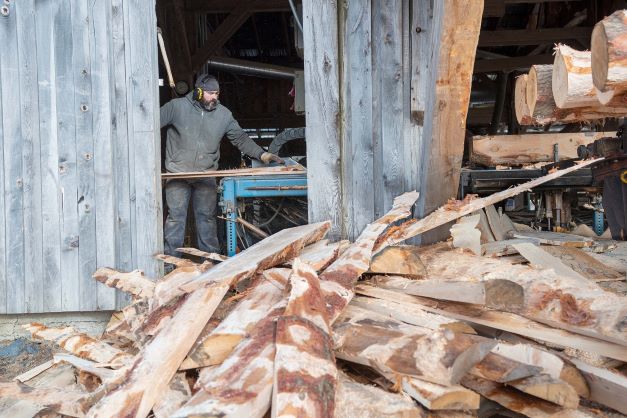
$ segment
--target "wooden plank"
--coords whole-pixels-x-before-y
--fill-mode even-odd
[[[351,3],[349,7],[339,9],[344,14],[341,23],[343,42],[342,52],[343,56],[341,92],[342,109],[344,113],[341,145],[342,149],[342,170],[344,219],[343,220],[343,236],[353,240],[359,235],[369,222],[375,219],[374,207],[375,195],[372,191],[371,182],[363,179],[374,179],[373,131],[369,123],[373,118],[373,72],[371,40],[372,29],[371,0],[365,0],[360,2]]]
[[[187,297],[174,315],[148,344],[144,346],[141,353],[129,372],[128,379],[119,387],[105,396],[89,414],[94,417],[107,416],[129,410],[135,411],[135,417],[146,417],[156,401],[160,397],[169,381],[176,372],[192,346],[213,314],[217,306],[232,284],[253,274],[258,270],[266,269],[286,261],[299,253],[306,244],[322,238],[331,225],[327,222],[302,226],[283,230],[260,242],[209,270],[194,281],[194,291]]]
[[[17,27],[19,43],[18,54],[20,80],[21,124],[23,147],[22,152],[23,190],[24,253],[25,307],[24,311],[31,312],[43,312],[43,294],[41,282],[43,275],[42,265],[43,249],[41,238],[42,234],[41,178],[38,91],[37,68],[36,42],[36,37],[33,29],[35,25],[35,6],[32,0],[15,3],[17,16]],[[0,260],[0,266],[4,265]]]
[[[337,3],[320,0],[308,0],[303,3],[303,9],[304,43],[313,47],[305,49],[304,63],[305,69],[305,90],[307,129],[307,137],[319,139],[309,142],[307,149],[308,172],[308,199],[309,221],[314,222],[331,219],[332,227],[329,237],[335,241],[341,236],[342,206],[341,198],[343,194],[341,182],[341,145],[340,136],[341,126],[339,92],[339,81],[340,71],[338,45],[339,44]]]
[[[49,360],[19,375],[13,379],[23,383],[35,377],[48,369],[54,365],[53,360]]]
[[[426,180],[421,186],[421,193],[424,200],[423,213],[430,213],[451,198],[457,195],[464,146],[465,124],[470,97],[472,70],[481,24],[483,1],[471,1],[463,4],[455,1],[446,0],[442,8],[442,23],[436,30],[441,31],[440,47],[437,68],[438,74],[436,84],[428,87],[435,96],[436,105],[428,123],[433,124],[430,145],[422,160],[426,170],[425,175]],[[442,228],[422,237],[426,242],[438,241],[448,235],[448,230]],[[442,182],[445,177],[451,181]]]
[[[523,317],[517,314],[484,310],[474,307],[453,302],[437,301],[378,288],[365,284],[361,284],[356,286],[356,292],[363,295],[380,298],[397,302],[417,305],[421,309],[456,319],[501,330],[564,347],[570,347],[597,353],[608,357],[627,362],[627,355],[623,346],[547,326]]]
[[[97,283],[90,277],[97,267],[96,222],[97,205],[95,199],[94,141],[92,126],[92,100],[90,42],[90,26],[88,1],[79,0],[71,7],[72,35],[73,40],[72,57],[74,91],[74,105],[73,112],[75,120],[75,144],[77,179],[77,198],[74,204],[77,210],[79,234],[78,261],[77,294],[78,302],[80,309],[95,310],[97,305],[96,292]]]
[[[400,377],[402,390],[425,407],[432,411],[443,410],[447,411],[462,410],[466,411],[479,409],[480,397],[478,394],[459,385],[447,386],[440,385],[416,378]]]
[[[125,38],[123,0],[111,0],[111,61],[113,76],[112,111],[115,116],[115,123],[112,123],[111,130],[114,154],[114,182],[116,210],[115,236],[116,242],[116,267],[122,271],[130,271],[134,268],[135,252],[133,241],[133,225],[131,221],[131,213],[133,206],[131,199],[131,186],[134,182],[132,174],[130,151],[127,106],[127,96],[125,58],[126,49]],[[126,295],[116,294],[116,308],[123,306],[128,300]]]
[[[2,169],[4,173],[4,189],[5,243],[5,269],[7,281],[6,294],[6,313],[19,313],[25,311],[25,284],[24,275],[25,271],[24,248],[23,197],[23,181],[22,160],[23,144],[21,124],[20,77],[20,69],[18,52],[19,48],[17,26],[17,16],[15,4],[9,8],[9,14],[3,18],[0,27],[0,34],[6,49],[0,61],[0,84],[2,84],[2,96],[4,147],[4,163]]]
[[[62,12],[57,14],[54,23],[54,41],[52,45],[54,56],[55,89],[57,109],[58,165],[58,185],[60,196],[60,211],[58,220],[60,227],[61,253],[60,262],[60,270],[62,293],[61,301],[62,311],[79,311],[83,299],[77,290],[81,289],[78,264],[78,247],[80,243],[77,207],[78,175],[76,167],[76,124],[74,115],[75,111],[74,102],[67,99],[68,92],[74,91],[74,79],[72,57],[73,46],[72,35],[72,15]],[[70,0],[64,0],[59,3],[60,12],[71,9]]]
[[[437,315],[411,306],[403,305],[390,301],[381,299],[361,297],[355,297],[351,302],[350,306],[354,306],[384,315],[406,323],[433,330],[444,329],[448,329],[452,331],[470,334],[476,334],[473,328],[463,322],[453,320],[443,315]]]
[[[579,403],[579,397],[574,388],[565,382],[545,374],[541,374],[534,376],[525,378],[514,382],[510,382],[509,385],[523,392],[536,397],[570,409],[574,409],[578,407]]]
[[[94,159],[95,187],[94,200],[96,207],[96,234],[98,238],[96,245],[96,261],[98,266],[116,266],[115,229],[116,219],[115,206],[114,169],[111,127],[113,83],[111,76],[111,56],[110,49],[111,7],[110,0],[99,2],[88,8],[89,14],[90,30],[89,37],[92,97],[91,108],[93,135],[97,139],[94,144]],[[90,309],[105,310],[115,308],[115,291],[95,282],[91,287],[90,302],[84,301],[85,305],[92,305]],[[82,281],[94,281],[85,276]],[[139,191],[137,198],[141,201],[140,196],[144,193]],[[148,94],[145,100],[149,103],[151,98]],[[149,31],[145,31],[143,36],[145,40]],[[141,156],[147,160],[149,153]],[[144,216],[150,216],[149,210]],[[151,67],[146,66],[144,70],[147,75],[146,69]],[[145,26],[141,28],[146,30]]]
[[[482,209],[478,211],[480,218],[479,223],[477,227],[481,233],[481,243],[482,245],[493,242],[495,241],[495,237],[490,228],[487,216],[484,210]]]
[[[330,335],[329,322],[324,299],[317,274],[310,266],[296,259],[293,264],[293,270],[290,279],[291,290],[285,311],[278,319],[275,338],[276,350],[274,370],[272,406],[272,416],[293,416],[329,417],[334,415],[338,371],[333,354],[333,341]]]
[[[529,239],[542,244],[582,248],[594,245],[594,240],[590,238],[571,234],[543,231],[515,231],[509,235],[514,238]]]
[[[128,6],[124,3],[125,18],[129,27],[127,67],[128,114],[133,124],[128,134],[132,136],[133,174],[135,202],[135,245],[136,267],[153,277],[160,275],[160,264],[151,256],[162,251],[162,204],[161,183],[159,178],[160,164],[160,132],[157,114],[159,110],[158,76],[155,1],[134,1]]]
[[[293,166],[264,167],[256,168],[233,169],[225,170],[213,170],[202,172],[161,173],[161,179],[183,179],[200,178],[223,177],[240,177],[247,176],[270,175],[292,175],[306,172],[301,165],[297,165]]]
[[[531,243],[535,242],[531,239],[525,239],[517,238],[515,239],[508,239],[501,241],[497,241],[489,243],[483,244],[482,248],[484,256],[493,256],[498,257],[518,254],[518,251],[514,248],[513,244],[522,243]]]
[[[119,272],[115,270],[107,268],[100,268],[91,276],[96,280],[112,288],[118,288],[123,291],[125,291],[138,298],[153,298],[155,287],[155,282],[144,276],[143,272],[137,270],[127,273]]]
[[[418,221],[410,221],[389,232],[386,237],[382,237],[374,250],[375,253],[380,252],[386,246],[401,242],[459,218],[483,208],[489,205],[494,204],[525,191],[530,190],[546,182],[562,176],[566,174],[599,161],[599,159],[595,159],[582,162],[572,167],[554,172],[511,188],[498,192],[486,197],[477,199],[468,196],[464,201],[452,201],[445,205]]]
[[[378,97],[380,115],[372,114],[380,119],[380,130],[374,163],[380,165],[378,172],[375,176],[375,198],[381,205],[381,213],[385,213],[391,208],[394,198],[406,190],[403,167],[405,153],[403,141],[403,80],[401,72],[403,64],[402,47],[403,36],[402,13],[402,0],[378,0],[377,4],[373,5],[373,60],[379,67],[379,77],[372,82],[380,84],[379,90],[382,94]]]
[[[530,264],[538,268],[553,269],[557,274],[572,277],[578,280],[587,280],[587,278],[575,271],[564,263],[558,258],[545,251],[540,247],[531,243],[519,243],[512,246],[531,263]]]
[[[32,401],[46,409],[49,409],[60,414],[67,415],[74,417],[84,417],[96,398],[97,394],[64,388],[35,388],[16,382],[5,383],[0,381],[0,396],[3,398]]]
[[[184,373],[180,372],[173,377],[168,386],[168,389],[162,398],[158,400],[153,408],[153,412],[156,418],[166,418],[171,417],[173,413],[186,403],[190,399],[192,394],[191,389]]]
[[[507,166],[541,162],[554,162],[554,145],[558,146],[560,160],[577,158],[577,146],[586,145],[602,137],[615,136],[614,132],[599,132],[593,133],[587,132],[585,133],[559,133],[481,136],[474,136],[472,142],[471,161],[480,164],[491,167],[498,165],[507,165]]]
[[[379,287],[418,296],[428,297],[434,299],[468,303],[500,309],[506,306],[511,310],[520,308],[524,301],[524,292],[522,287],[515,282],[504,279],[498,279],[478,280],[470,275],[466,276],[453,274],[449,275],[434,271],[429,273],[429,277],[434,277],[433,279],[419,280],[413,280],[398,276],[376,276],[372,278],[372,282]],[[451,262],[456,262],[455,257],[451,254],[449,258]]]
[[[477,227],[479,223],[481,216],[480,214],[472,214],[456,220],[458,221],[450,227],[450,234],[452,238],[452,244],[454,248],[463,248],[468,250],[477,255],[481,255],[481,232]]]
[[[7,311],[7,299],[8,277],[6,273],[6,254],[7,244],[6,239],[5,202],[3,197],[0,201],[0,313],[5,314]],[[3,101],[0,99],[0,148],[3,152],[0,153],[0,165],[4,168],[4,144],[9,140],[8,136],[5,140],[4,129],[4,122]],[[0,169],[0,196],[4,197],[5,192],[4,177],[4,169]],[[0,97],[3,97],[2,93],[3,89],[2,82],[0,82]]]
[[[624,414],[627,414],[627,406],[624,401],[624,397],[627,390],[627,378],[623,375],[610,370],[593,366],[574,358],[568,358],[583,374],[590,389],[589,399],[614,409]]]
[[[625,274],[617,271],[609,266],[607,266],[579,248],[560,246],[544,246],[542,249],[553,256],[559,258],[563,263],[582,275],[591,280],[599,281],[622,280],[626,278]]]

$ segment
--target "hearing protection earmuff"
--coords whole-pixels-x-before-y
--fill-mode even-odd
[[[203,97],[204,91],[199,87],[195,87],[193,91],[193,96],[194,100],[199,101],[201,101]]]

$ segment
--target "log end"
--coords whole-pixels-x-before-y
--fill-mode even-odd
[[[596,88],[602,92],[607,90],[606,84],[607,80],[609,60],[608,40],[603,21],[596,23],[591,36],[591,63],[593,83]]]

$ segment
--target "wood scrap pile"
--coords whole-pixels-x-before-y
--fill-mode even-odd
[[[565,45],[557,45],[555,49],[555,57],[553,65],[533,65],[528,74],[518,77],[515,87],[515,109],[518,122],[522,125],[546,125],[554,122],[569,123],[602,119],[624,117],[627,113],[627,69],[624,58],[627,50],[624,40],[624,34],[627,30],[627,10],[618,10],[595,25],[591,40],[591,51],[578,51]]]
[[[487,219],[480,234],[472,232],[479,224],[480,213],[463,218],[525,189],[573,170],[575,166],[487,198],[452,202],[423,219],[406,221],[418,196],[414,191],[398,197],[389,213],[367,226],[355,242],[330,242],[323,239],[330,224],[320,223],[282,230],[228,260],[196,250],[184,250],[206,261],[202,263],[167,257],[177,268],[156,281],[137,271],[128,273],[102,268],[93,277],[132,295],[133,303],[114,315],[102,338],[89,337],[69,328],[56,329],[37,324],[27,326],[33,337],[54,341],[69,353],[56,355],[53,361],[0,386],[4,416],[33,416],[44,411],[50,416],[127,417],[198,417],[264,417],[270,410],[273,416],[366,417],[435,417],[512,416],[591,417],[608,416],[609,408],[626,414],[627,379],[623,365],[627,360],[627,306],[625,297],[602,289],[588,270],[580,269],[556,253],[544,251],[556,242],[557,237],[519,236],[505,220]],[[391,246],[437,226],[460,219],[454,240],[427,247]],[[475,244],[487,229],[504,240]],[[508,259],[514,253],[529,260],[530,265]],[[604,279],[619,280],[619,276],[606,269]],[[563,264],[553,264],[557,256]]]

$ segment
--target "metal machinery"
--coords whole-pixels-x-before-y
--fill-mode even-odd
[[[220,203],[226,222],[227,255],[232,256],[236,254],[237,244],[237,223],[242,214],[240,207],[242,203],[239,199],[250,198],[302,197],[307,196],[307,182],[306,173],[286,176],[230,177],[226,177],[221,180],[219,189],[220,197]],[[279,207],[276,213],[282,208]]]

